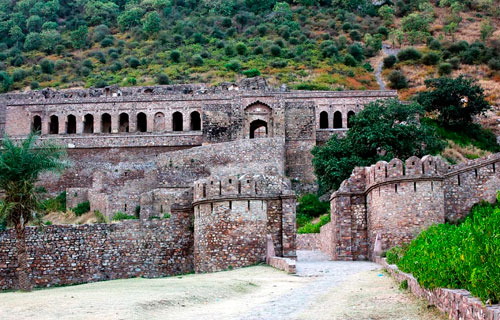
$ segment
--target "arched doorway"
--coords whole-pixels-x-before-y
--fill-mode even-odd
[[[342,113],[340,111],[336,111],[334,114],[334,128],[342,128]]]
[[[129,132],[129,115],[126,113],[121,113],[119,116],[119,132]]]
[[[147,130],[147,118],[145,113],[141,112],[137,114],[137,127],[136,127],[138,132],[146,132]]]
[[[67,116],[66,129],[66,133],[69,134],[75,134],[76,132],[76,117],[73,115],[69,115]]]
[[[56,115],[52,115],[50,118],[49,129],[49,134],[58,134],[59,132],[59,123],[58,118]]]
[[[190,130],[194,131],[198,131],[201,130],[201,120],[200,113],[196,111],[193,111],[190,115]]]
[[[33,118],[32,125],[32,129],[31,127],[32,132],[36,133],[40,133],[41,132],[41,128],[42,124],[41,117],[37,115],[36,114]]]
[[[183,117],[182,113],[178,112],[176,112],[173,114],[172,123],[172,127],[173,131],[183,131]]]
[[[250,139],[259,138],[266,138],[268,134],[268,127],[267,122],[266,122],[262,120],[256,120],[250,123]]]
[[[165,117],[163,113],[161,112],[159,112],[155,114],[154,119],[154,131],[156,132],[160,132],[165,130]]]
[[[83,133],[94,133],[94,119],[93,115],[89,114],[86,114],[84,117],[84,126]]]
[[[320,114],[320,129],[327,129],[329,127],[328,122],[328,113],[326,111],[322,111]]]
[[[356,114],[352,111],[349,111],[347,115],[347,126],[349,129],[352,125],[352,117]]]
[[[107,113],[104,113],[101,118],[101,132],[104,133],[111,133],[112,124],[111,115]]]

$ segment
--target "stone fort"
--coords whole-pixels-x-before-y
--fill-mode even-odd
[[[35,228],[28,229],[28,245],[33,280],[39,287],[137,276],[152,277],[192,272],[209,272],[250,265],[263,261],[270,245],[276,256],[293,259],[297,248],[316,248],[326,252],[335,260],[359,260],[371,258],[376,235],[380,236],[384,247],[407,240],[429,224],[459,217],[478,199],[494,197],[499,184],[495,164],[498,158],[481,159],[461,167],[450,167],[437,158],[411,159],[404,163],[398,160],[357,169],[331,198],[332,222],[322,228],[321,234],[297,236],[295,218],[296,194],[315,191],[316,187],[310,152],[314,146],[323,144],[334,134],[342,136],[348,130],[351,117],[372,101],[397,97],[396,91],[292,91],[284,87],[272,88],[261,78],[250,78],[237,83],[224,83],[218,86],[180,85],[122,88],[116,87],[63,90],[46,89],[33,92],[0,95],[0,130],[14,138],[21,138],[34,131],[40,132],[41,140],[49,139],[66,147],[72,166],[60,176],[49,174],[42,176],[42,184],[52,195],[66,190],[68,209],[88,200],[92,211],[97,210],[110,218],[117,212],[140,216],[140,220],[108,224],[49,226],[42,233]],[[15,288],[15,237],[12,231],[0,232],[0,289]]]

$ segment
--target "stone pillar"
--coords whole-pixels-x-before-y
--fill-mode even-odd
[[[296,197],[292,195],[288,196],[282,196],[282,233],[283,255],[284,257],[295,258],[296,256]]]
[[[111,114],[112,123],[111,124],[111,132],[114,133],[118,133],[119,129],[119,114],[117,113],[115,114]]]
[[[130,114],[129,117],[129,131],[130,133],[134,133],[137,132],[137,114]]]
[[[49,132],[49,127],[50,117],[42,116],[41,117],[41,134],[43,135],[47,135]]]
[[[76,134],[83,134],[84,124],[84,116],[80,116],[75,118],[77,119],[76,123]]]
[[[58,129],[58,134],[66,134],[66,131],[67,117],[62,115],[58,115],[59,126]]]
[[[147,128],[146,132],[148,132],[150,133],[154,131],[154,124],[155,114],[147,113]]]
[[[339,195],[331,200],[331,211],[333,226],[333,238],[335,242],[332,251],[332,256],[335,260],[346,261],[353,261],[352,248],[352,227],[351,200],[349,195]]]
[[[183,130],[181,131],[190,131],[190,114],[188,113],[182,113],[183,115]]]

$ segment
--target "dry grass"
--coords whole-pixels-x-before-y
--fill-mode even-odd
[[[49,221],[53,224],[91,224],[97,222],[94,212],[89,212],[80,216],[76,216],[73,211],[70,210],[66,212],[52,212],[44,216],[44,221]]]
[[[457,144],[450,140],[448,140],[448,147],[443,150],[442,155],[444,157],[455,162],[455,163],[464,162],[468,160],[486,156],[490,155],[491,153],[478,148],[474,146],[468,146],[464,147]]]

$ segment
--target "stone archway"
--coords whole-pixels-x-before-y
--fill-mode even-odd
[[[250,125],[250,139],[259,138],[266,138],[268,135],[268,123],[262,120],[254,120]]]
[[[256,138],[273,137],[273,115],[272,108],[265,104],[258,101],[251,104],[245,108],[245,118],[244,127],[245,137],[251,139]]]

